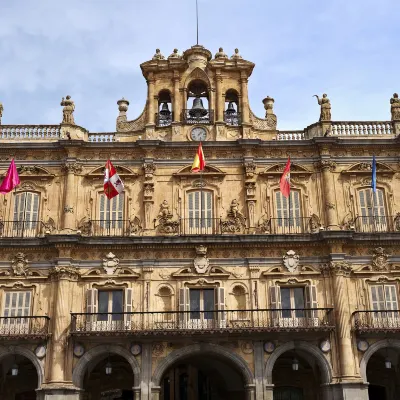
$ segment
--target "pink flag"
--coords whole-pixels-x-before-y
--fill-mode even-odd
[[[1,194],[5,194],[11,192],[16,186],[20,184],[20,180],[18,174],[14,160],[13,158],[12,160],[6,175],[0,186],[0,192]]]

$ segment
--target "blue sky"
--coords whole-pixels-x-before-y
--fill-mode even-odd
[[[115,120],[118,113],[116,101],[123,96],[131,102],[127,118],[134,119],[141,113],[146,100],[146,86],[139,64],[150,59],[158,47],[166,57],[176,47],[182,51],[196,43],[195,0],[47,0],[0,0],[0,100],[4,105],[3,124],[58,124],[61,120],[62,108],[59,104],[63,96],[70,94],[76,103],[75,122],[92,131],[115,131]],[[257,64],[249,82],[250,106],[259,117],[265,116],[261,100],[268,95],[274,97],[279,129],[302,129],[319,119],[319,109],[312,95],[326,92],[332,103],[333,120],[390,120],[389,99],[395,91],[400,92],[400,1],[396,0],[246,0],[199,0],[200,16],[200,42],[214,54],[221,45],[229,56],[237,46],[244,58]]]

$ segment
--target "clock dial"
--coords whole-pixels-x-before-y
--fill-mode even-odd
[[[207,137],[207,130],[201,127],[194,127],[191,132],[191,136],[192,140],[197,141],[205,141]]]

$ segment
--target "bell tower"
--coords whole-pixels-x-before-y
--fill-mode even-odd
[[[141,64],[141,68],[148,85],[147,101],[144,111],[140,117],[133,121],[126,121],[126,110],[120,110],[120,116],[117,122],[117,127],[123,127],[119,131],[137,133],[143,139],[157,139],[167,141],[223,141],[257,137],[265,130],[276,130],[276,116],[272,124],[266,120],[254,116],[249,108],[248,89],[248,81],[255,65],[241,56],[237,48],[230,58],[221,47],[214,57],[211,52],[200,45],[195,45],[180,54],[176,48],[168,57],[164,57],[158,48],[152,59]]]

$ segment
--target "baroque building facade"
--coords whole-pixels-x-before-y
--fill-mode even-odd
[[[398,311],[400,270],[400,166],[399,162],[400,102],[396,93],[390,101],[391,119],[387,121],[332,121],[330,101],[326,94],[316,99],[321,111],[319,121],[300,131],[279,131],[272,97],[263,99],[266,115],[260,119],[250,109],[247,85],[255,64],[245,60],[237,49],[230,58],[220,49],[215,55],[197,44],[181,54],[176,50],[166,59],[158,49],[152,59],[140,65],[148,86],[147,102],[139,118],[128,120],[129,100],[119,99],[115,132],[91,133],[74,120],[75,103],[70,96],[62,99],[63,119],[59,125],[0,125],[0,160],[3,171],[14,157],[22,183],[0,202],[0,375],[0,398],[20,400],[51,399],[215,400],[220,399],[276,400],[285,399],[339,400],[394,399],[400,398],[400,316]],[[107,201],[102,188],[105,160],[111,159],[126,187],[123,194]],[[291,160],[291,198],[282,197],[278,182],[289,155]],[[208,164],[202,174],[191,174],[191,164],[200,140]],[[371,156],[376,155],[377,190],[371,192]],[[0,106],[0,119],[7,107]]]

